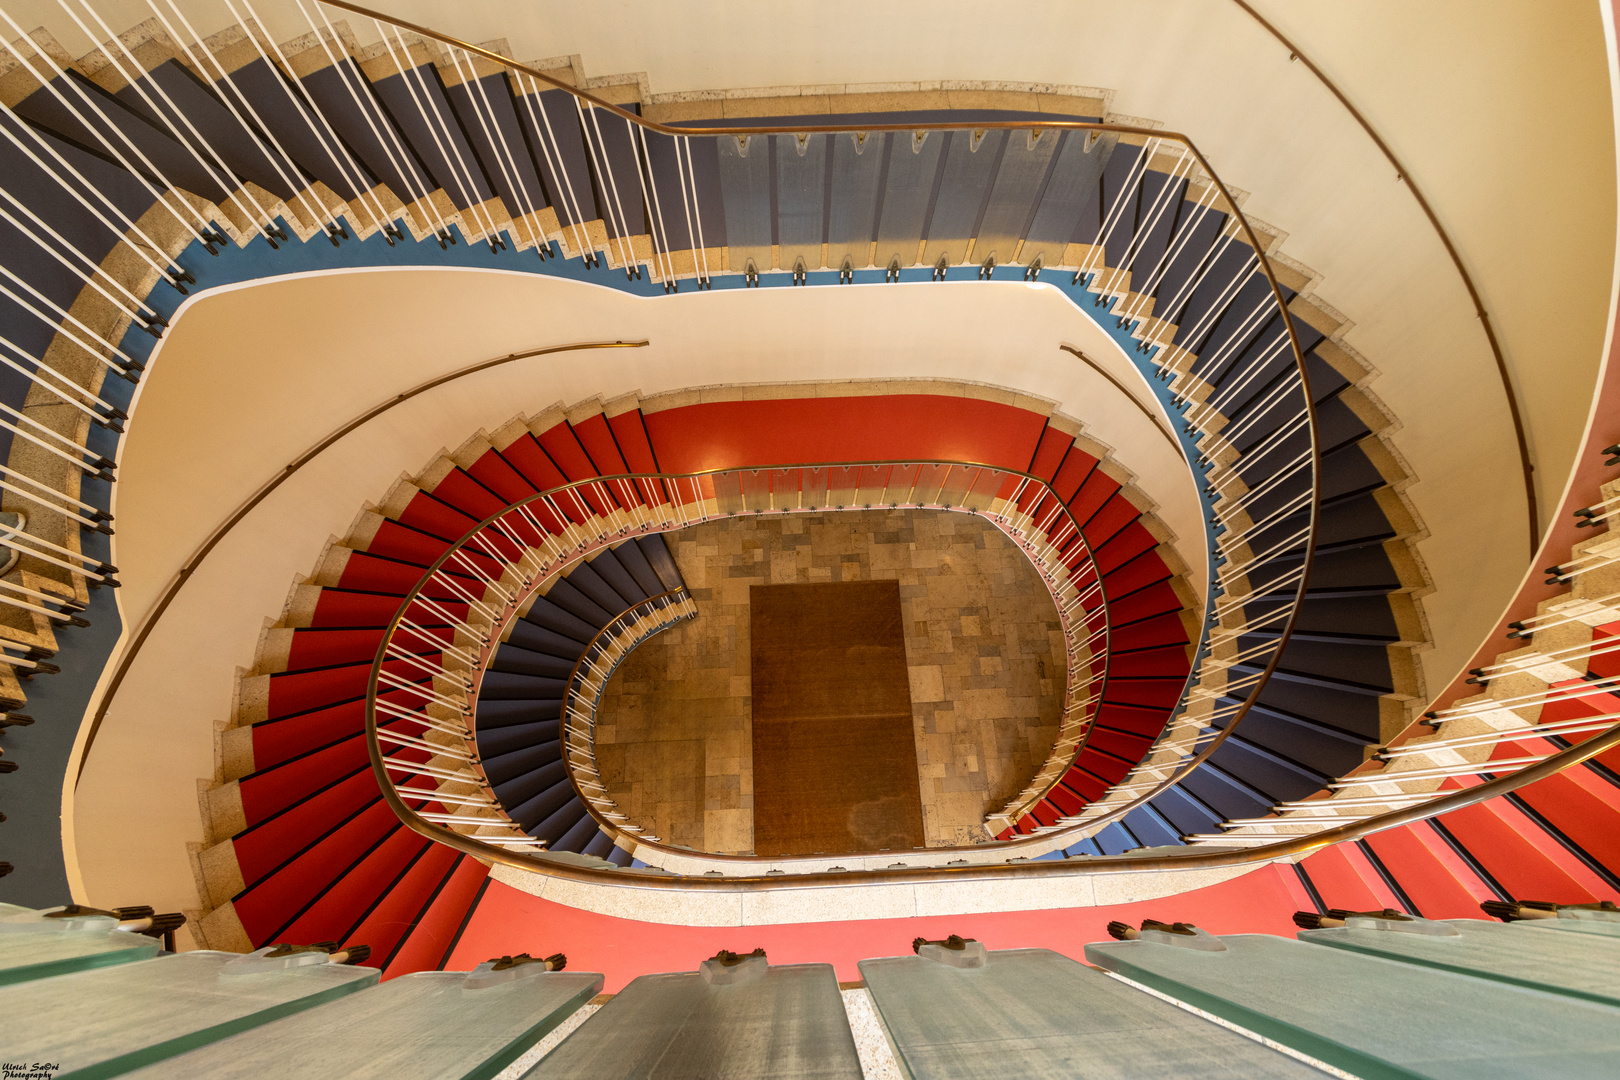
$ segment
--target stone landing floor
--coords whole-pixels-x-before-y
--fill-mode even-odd
[[[1011,540],[982,518],[954,512],[876,510],[725,520],[665,535],[700,611],[699,618],[644,642],[613,675],[600,706],[597,731],[599,768],[612,796],[628,817],[668,842],[718,854],[753,852],[749,590],[755,584],[899,579],[926,840],[935,847],[986,841],[983,820],[1021,790],[1044,761],[1055,738],[1065,682],[1064,650],[1055,607],[1033,566]]]

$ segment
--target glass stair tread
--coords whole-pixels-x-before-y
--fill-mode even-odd
[[[457,1080],[494,1076],[602,990],[603,975],[591,973],[541,973],[474,989],[465,988],[465,972],[421,972],[410,974],[229,1037],[128,1075],[148,1080],[181,1075],[223,1080],[257,1080],[264,1077],[317,1080],[409,1077],[413,1080]]]
[[[901,1067],[918,1080],[1041,1080],[1073,1077],[1094,1080],[1141,1077],[1255,1080],[1326,1076],[1322,1072],[1048,949],[990,951],[982,968],[956,968],[917,956],[862,960],[858,965]]]
[[[606,1077],[656,1077],[660,1080],[709,1080],[720,1076],[756,1080],[862,1080],[862,1071],[832,965],[824,964],[770,966],[758,979],[726,985],[710,985],[697,973],[645,975],[634,980],[524,1075],[525,1080],[562,1077],[596,1080]]]
[[[323,964],[240,975],[226,974],[224,966],[239,956],[233,953],[198,951],[68,974],[0,988],[0,1015],[5,1018],[7,1059],[56,1063],[62,1076],[93,1068],[93,1076],[113,1076],[153,1063],[297,1011],[321,1004],[376,983],[377,969]]]
[[[1444,921],[1459,931],[1459,936],[1447,937],[1348,927],[1303,931],[1297,935],[1301,941],[1409,962],[1620,1006],[1620,940],[1552,934],[1535,934],[1517,925],[1465,919]]]
[[[155,958],[162,945],[156,938],[120,931],[79,931],[47,932],[0,934],[0,986],[29,981],[109,965]]]
[[[1547,919],[1526,920],[1511,925],[1528,929],[1544,929],[1620,939],[1620,922],[1613,922],[1590,919],[1578,919],[1559,918]]]
[[[1611,1007],[1461,974],[1267,935],[1221,936],[1226,952],[1205,952],[1142,940],[1086,945],[1086,960],[1367,1080],[1426,1078],[1433,1080],[1506,1080],[1620,1077],[1620,1012]]]

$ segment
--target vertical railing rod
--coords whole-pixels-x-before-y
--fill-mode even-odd
[[[366,170],[360,165],[346,143],[340,138],[309,90],[297,76],[279,44],[263,30],[263,24],[249,0],[242,0],[252,20],[251,27],[236,9],[233,0],[223,0],[253,45],[260,59],[271,72],[279,76],[276,80],[294,109],[304,121],[323,150],[331,159],[364,209],[369,196],[374,221],[392,247],[394,240],[391,225],[392,217],[385,209],[373,186],[369,184]],[[273,62],[260,41],[255,29],[266,37],[276,58]],[[358,235],[362,223],[357,219],[355,225]],[[353,213],[349,200],[345,200],[346,209]],[[319,127],[311,117],[320,119]]]
[[[467,59],[470,75],[462,71],[461,61],[462,51],[454,48],[446,49],[458,75],[467,89],[468,100],[496,160],[497,166],[516,196],[522,216],[528,227],[530,240],[544,253],[544,232],[539,230],[538,219],[527,189],[521,181],[521,176],[482,82],[477,74],[476,61],[469,55]],[[521,242],[514,224],[513,232],[514,242]],[[484,108],[478,107],[481,100]]]
[[[331,41],[330,45],[301,0],[293,0],[310,26],[312,33],[367,126],[408,189],[400,194],[402,203],[407,196],[419,207],[424,228],[436,231],[441,245],[455,241],[448,224],[432,202],[428,179],[419,173],[399,135],[375,101],[368,83],[357,67],[352,74],[346,45],[341,58],[332,46],[343,44],[319,0],[311,0],[314,10],[319,14]],[[360,92],[351,81],[351,74],[364,91],[373,108],[367,109]],[[383,131],[378,129],[378,119],[382,122]]]
[[[270,218],[255,201],[251,208],[242,196],[246,188],[210,144],[198,134],[190,119],[177,107],[156,80],[150,80],[151,86],[191,137],[187,137],[155,102],[143,84],[145,74],[118,34],[114,33],[93,7],[86,3],[86,9],[106,36],[104,41],[115,48],[103,50],[103,55],[152,113],[167,128],[175,141],[225,193],[226,200],[236,207],[252,228],[274,243],[274,232],[263,224]],[[95,34],[79,18],[65,0],[58,0],[58,4],[92,41],[97,40]],[[218,169],[207,160],[211,156],[219,163]]]
[[[609,195],[608,202],[618,216],[617,231],[618,244],[628,281],[634,277],[637,263],[628,233],[628,222],[619,199],[616,182],[593,106],[588,103],[582,105],[579,97],[570,97],[580,115],[581,130],[585,145],[592,158],[599,165],[599,175],[607,181],[603,186],[604,194]],[[590,137],[590,130],[595,130],[596,138],[594,145]],[[612,215],[603,215],[610,219]]]
[[[425,79],[411,57],[409,50],[398,30],[394,27],[394,36],[404,54],[403,62],[396,53],[388,32],[378,20],[371,19],[399,75],[401,83],[407,91],[436,147],[448,166],[456,183],[461,189],[474,225],[481,230],[486,230],[486,240],[492,251],[497,250],[496,226],[486,207],[481,217],[478,192],[451,132],[440,113],[437,102],[431,98]],[[433,105],[430,117],[428,103]]]
[[[28,58],[13,48],[9,42],[0,37],[0,43],[85,130],[95,136],[109,154],[161,204],[196,241],[212,249],[212,244],[202,235],[211,229],[206,219],[178,193],[179,189],[153,164],[123,130],[111,122],[85,91],[49,54],[36,49],[34,55],[44,61],[51,73],[51,77],[42,77]],[[100,118],[107,129],[113,132],[148,169],[150,173],[141,173],[120,150],[68,100],[54,84],[57,79],[72,89],[77,97]],[[32,41],[1,7],[0,17],[11,29],[18,41]],[[168,202],[171,197],[191,214],[202,230],[195,227]],[[161,190],[147,179],[148,175],[155,176],[163,186]],[[86,31],[93,41],[95,36]]]
[[[561,190],[556,193],[563,198],[558,215],[560,228],[569,228],[573,233],[581,257],[589,267],[594,259],[594,250],[583,222],[583,216],[562,156],[561,145],[556,139],[544,102],[537,97],[540,93],[532,78],[528,78],[528,90],[523,89],[526,76],[516,72],[517,86],[536,136],[536,141],[553,175],[561,181]],[[563,226],[562,217],[565,212],[572,220],[568,226]]]
[[[232,92],[217,95],[230,112],[244,133],[258,147],[314,223],[319,226],[335,226],[335,216],[327,213],[309,193],[297,165],[283,147],[218,59],[203,43],[201,38],[174,0],[165,0],[196,43],[198,52],[212,61],[220,82]],[[157,0],[147,0],[148,5],[170,36],[185,52],[200,76],[211,82],[215,81],[190,45],[174,28],[158,6]],[[236,107],[233,97],[237,98],[253,117],[257,127],[250,126]],[[269,153],[265,138],[276,153]]]

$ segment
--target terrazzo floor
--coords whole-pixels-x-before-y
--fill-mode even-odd
[[[1029,782],[1055,740],[1066,675],[1062,634],[1051,597],[1024,553],[989,522],[969,514],[923,510],[862,510],[823,514],[729,519],[665,535],[698,608],[699,617],[642,643],[613,675],[598,709],[597,764],[611,795],[630,820],[672,844],[715,853],[753,853],[749,599],[752,585],[895,579],[899,581],[926,842],[931,847],[986,842],[985,815],[998,811]]]

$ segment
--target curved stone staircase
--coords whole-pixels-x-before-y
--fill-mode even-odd
[[[474,437],[389,493],[378,508],[362,512],[345,541],[332,543],[311,580],[295,586],[281,621],[265,631],[254,673],[242,679],[236,715],[222,742],[222,784],[207,793],[213,844],[198,857],[213,909],[199,923],[211,946],[243,947],[317,929],[340,943],[369,924],[354,911],[409,911],[416,931],[376,947],[372,960],[388,974],[441,963],[443,938],[469,918],[484,865],[422,840],[393,821],[370,772],[363,735],[364,686],[385,625],[430,564],[478,522],[516,500],[575,481],[642,471],[678,473],[707,458],[717,431],[742,465],[787,464],[783,451],[922,461],[966,443],[972,459],[1047,474],[1085,522],[1108,588],[1122,605],[1116,649],[1135,666],[1104,699],[1133,717],[1133,739],[1080,758],[1082,765],[1123,775],[1168,720],[1176,695],[1143,695],[1143,687],[1181,686],[1188,670],[1188,630],[1174,572],[1179,560],[1126,475],[1065,418],[1002,405],[998,391],[958,385],[954,397],[905,394],[747,400],[741,389],[692,404],[686,393],[555,408]],[[607,582],[636,575],[626,544],[576,563],[511,625],[479,692],[477,739],[497,797],[530,836],[546,840],[548,851],[601,855],[617,866],[629,862],[581,806],[557,756],[557,721],[541,715],[549,706],[494,696],[556,690],[553,677],[507,669],[540,663],[547,644],[563,651],[630,597]],[[466,620],[471,603],[489,596],[480,580],[461,572],[462,595],[432,586],[412,614],[421,653],[435,659],[457,644],[449,619]],[[617,527],[624,512],[588,493],[571,523],[557,523],[564,542]],[[633,540],[660,585],[678,572],[656,537]],[[383,701],[408,702],[410,682],[427,678],[403,659],[390,659],[384,669],[407,682],[383,693]],[[938,384],[899,384],[893,390],[926,390]],[[460,740],[424,734],[448,749]]]
[[[960,110],[930,99],[885,115],[839,100],[828,123],[953,122],[966,130],[925,136],[749,136],[701,144],[595,123],[565,94],[486,60],[407,37],[361,50],[340,21],[288,44],[236,27],[200,43],[152,22],[76,62],[42,31],[0,56],[0,148],[9,196],[3,262],[32,292],[10,284],[0,303],[10,351],[0,396],[45,443],[12,439],[3,507],[23,511],[34,543],[8,577],[37,609],[0,603],[0,637],[21,647],[0,664],[0,694],[16,709],[25,698],[15,677],[49,670],[55,635],[111,576],[106,554],[108,466],[134,382],[184,291],[295,270],[383,264],[512,267],[520,250],[539,250],[529,270],[606,281],[601,262],[626,270],[625,290],[881,282],[1044,275],[1113,323],[1123,344],[1149,343],[1170,373],[1166,397],[1185,411],[1211,402],[1250,449],[1277,433],[1266,413],[1281,361],[1263,358],[1271,327],[1249,325],[1260,276],[1242,271],[1254,257],[1210,183],[1142,135],[970,133],[972,123],[1024,113]],[[491,507],[567,478],[658,469],[653,415],[611,410],[469,445],[397,489],[331,550],[265,639],[221,747],[222,785],[207,797],[214,844],[199,856],[213,912],[207,934],[232,946],[296,935],[340,939],[363,930],[389,973],[440,963],[478,893],[485,868],[409,834],[379,803],[360,734],[364,674],[395,601],[441,548]],[[1408,475],[1381,433],[1392,422],[1365,388],[1371,370],[1340,340],[1344,320],[1314,295],[1313,276],[1270,251],[1310,367],[1322,457],[1322,528],[1300,625],[1259,704],[1198,774],[1065,853],[1092,854],[1289,829],[1294,815],[1213,831],[1311,801],[1400,732],[1425,694],[1412,653],[1424,646],[1417,520],[1400,494]],[[1004,836],[1023,835],[1126,802],[1185,758],[1221,693],[1213,685],[1161,736],[1186,638],[1171,560],[1112,475],[1053,420],[1014,467],[1044,475],[1087,526],[1118,590],[1121,666],[1086,753]],[[1411,900],[1431,874],[1438,890],[1537,893],[1538,880],[1589,893],[1613,885],[1607,849],[1576,812],[1526,795],[1454,815],[1458,825],[1415,826],[1313,855],[1301,865],[1318,885]],[[1526,791],[1563,790],[1597,822],[1613,797],[1600,764]],[[1483,755],[1482,744],[1391,756],[1385,771]],[[626,80],[599,92],[636,110],[674,116]],[[1483,867],[1478,851],[1529,852],[1523,891],[1506,866]],[[424,618],[420,650],[442,657],[454,634]],[[1103,103],[1069,97],[1057,113],[1098,119]],[[712,105],[687,103],[679,119],[725,126]],[[211,151],[199,157],[172,113],[177,107]],[[1216,639],[1215,657],[1249,651],[1253,641]],[[66,240],[61,259],[36,240],[48,231]],[[1338,802],[1392,793],[1339,788]],[[531,473],[512,459],[536,445]],[[1262,587],[1248,611],[1277,602]],[[432,598],[464,618],[460,599]],[[1466,711],[1445,723],[1489,723]],[[577,72],[541,63],[577,86]]]

